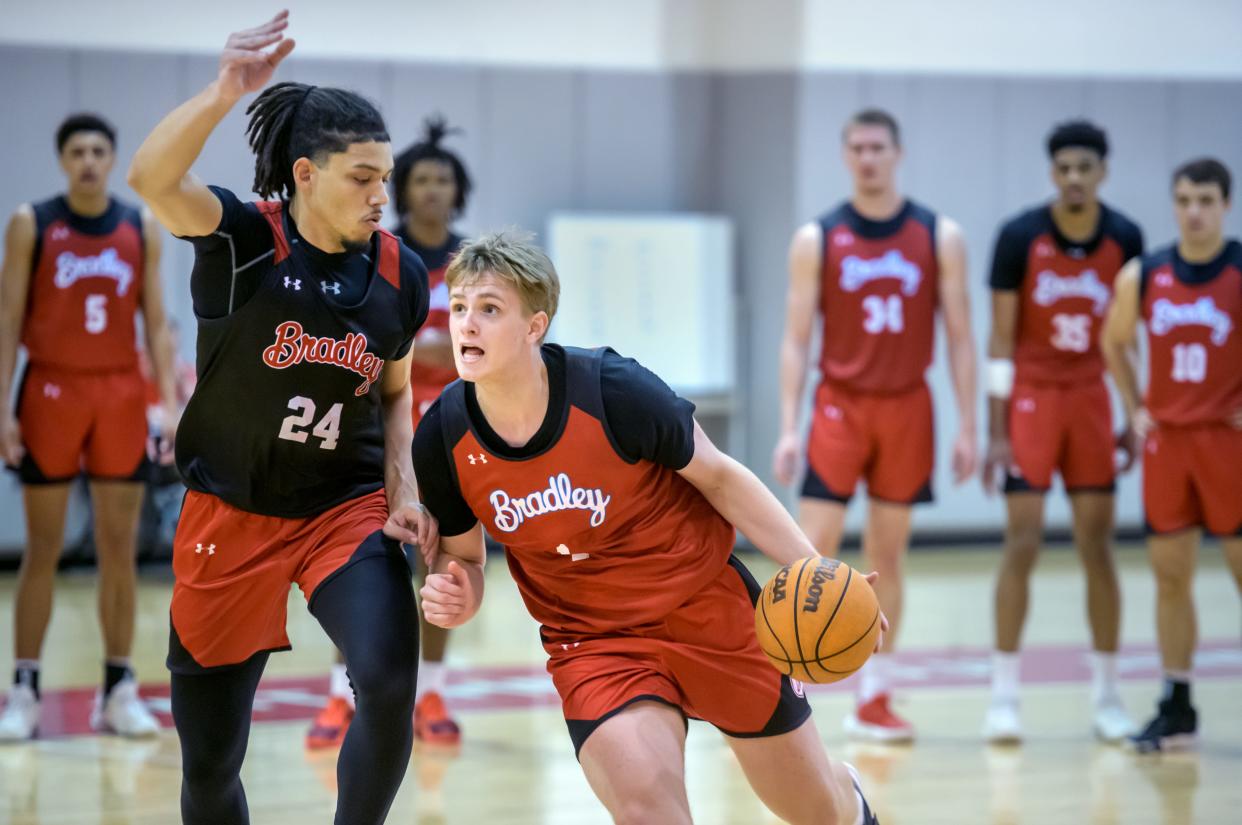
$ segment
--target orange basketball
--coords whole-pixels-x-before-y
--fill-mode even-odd
[[[756,608],[756,630],[760,646],[771,662],[783,674],[804,682],[829,683],[845,678],[860,668],[873,651],[881,626],[879,605],[873,590],[864,577],[839,560],[821,557],[801,559],[780,569],[764,588]]]

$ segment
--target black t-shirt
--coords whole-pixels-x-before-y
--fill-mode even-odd
[[[995,290],[1019,290],[1026,273],[1032,243],[1041,236],[1050,235],[1059,250],[1069,257],[1081,259],[1091,255],[1107,239],[1115,241],[1122,251],[1122,264],[1143,254],[1143,235],[1138,225],[1121,213],[1101,203],[1099,219],[1093,236],[1082,243],[1068,238],[1060,231],[1052,217],[1050,206],[1045,204],[1026,211],[1006,222],[997,237],[988,284]]]
[[[636,361],[606,350],[600,362],[600,386],[607,428],[622,457],[631,462],[650,461],[678,471],[690,463],[694,453],[694,405],[673,392],[659,377]],[[413,460],[423,501],[439,522],[440,535],[455,536],[470,530],[477,520],[460,492],[446,447],[439,399],[426,412],[416,432],[413,445]],[[548,408],[540,428],[526,444],[519,447],[510,446],[491,428],[478,405],[473,384],[465,382],[466,405],[471,424],[480,441],[496,455],[518,460],[542,453],[556,443],[565,420],[569,401],[565,350],[556,344],[545,344],[541,352],[548,372],[549,390]]]
[[[375,233],[368,251],[328,257],[298,239],[294,225],[281,203],[243,204],[229,191],[213,187],[223,206],[222,222],[210,237],[189,239],[197,251],[190,287],[198,320],[197,359],[198,384],[179,426],[176,448],[178,467],[189,489],[214,495],[244,511],[287,518],[314,516],[342,502],[382,488],[384,481],[384,438],[379,385],[386,365],[405,356],[428,311],[427,271],[416,255],[388,233]],[[333,280],[355,282],[339,295],[319,283],[334,276],[329,264],[337,258],[343,267]]]
[[[407,231],[404,224],[394,229],[393,233],[408,247],[418,255],[431,273],[444,270],[452,257],[459,249],[463,241],[461,236],[451,232],[444,244],[434,247],[424,246],[416,241]]]

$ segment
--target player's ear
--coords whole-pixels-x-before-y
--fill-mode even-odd
[[[315,172],[315,164],[308,158],[304,156],[297,159],[293,165],[293,177],[296,185],[300,187],[308,186],[312,183]]]
[[[546,312],[541,310],[536,312],[531,316],[528,329],[528,337],[531,341],[536,343],[541,342],[546,335],[550,324],[550,320]]]

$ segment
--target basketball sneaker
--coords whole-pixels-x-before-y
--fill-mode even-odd
[[[1094,708],[1093,728],[1096,737],[1102,742],[1114,744],[1122,742],[1135,731],[1133,722],[1119,699],[1097,703]]]
[[[852,764],[844,762],[842,763],[850,775],[861,806],[860,815],[857,821],[860,825],[879,825],[879,820],[871,810],[861,789],[859,773]]]
[[[345,737],[355,712],[345,697],[330,696],[326,704],[315,717],[306,735],[305,745],[308,750],[315,750],[339,747]]]
[[[845,718],[844,723],[847,734],[855,738],[886,742],[911,742],[914,738],[914,730],[912,725],[891,710],[889,693],[881,693],[868,701],[858,705],[854,713]]]
[[[32,739],[37,733],[40,716],[40,702],[30,686],[23,684],[14,684],[9,691],[5,708],[0,715],[0,742],[17,742]]]
[[[91,727],[97,731],[114,733],[126,737],[139,738],[156,736],[160,729],[160,725],[138,694],[138,685],[132,677],[127,676],[113,687],[105,698],[101,689],[96,694],[90,718]]]
[[[1133,749],[1139,753],[1150,753],[1174,750],[1184,750],[1193,748],[1197,741],[1197,713],[1191,705],[1179,706],[1168,700],[1161,700],[1158,705],[1158,713],[1141,732],[1129,738],[1128,742]]]
[[[990,704],[985,716],[982,734],[985,741],[992,744],[1015,744],[1020,743],[1023,737],[1019,707],[1016,702],[993,700]]]
[[[428,690],[419,700],[415,707],[414,716],[414,732],[417,740],[431,744],[452,746],[460,743],[461,737],[460,726],[448,713],[440,693]]]

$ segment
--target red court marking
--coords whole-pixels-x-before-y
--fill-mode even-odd
[[[542,665],[455,668],[448,673],[447,697],[455,713],[557,707],[560,702]],[[988,685],[991,651],[976,648],[907,651],[894,655],[893,678],[896,686],[910,690],[984,686]],[[321,706],[328,686],[325,677],[275,677],[263,680],[257,693],[253,718],[257,723],[311,719]],[[1089,652],[1073,645],[1030,648],[1022,653],[1022,680],[1026,685],[1086,683],[1090,679]],[[42,738],[89,734],[89,716],[95,688],[43,690]],[[1242,650],[1237,641],[1215,641],[1201,644],[1196,654],[1196,679],[1242,677]],[[1118,666],[1122,679],[1154,681],[1161,673],[1154,645],[1126,647],[1119,656]],[[143,685],[142,693],[165,726],[171,727],[168,685]],[[828,685],[807,685],[811,693],[853,691],[854,679]]]

